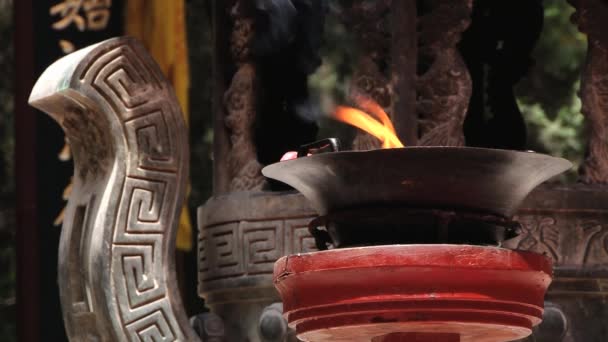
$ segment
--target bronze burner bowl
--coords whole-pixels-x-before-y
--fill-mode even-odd
[[[489,244],[499,242],[514,235],[503,229],[496,233],[496,226],[509,227],[508,221],[529,193],[541,183],[571,168],[572,164],[564,159],[531,152],[462,147],[408,147],[404,148],[324,153],[277,163],[265,167],[261,172],[267,177],[286,183],[302,193],[321,216],[339,224],[343,228],[326,225],[335,245],[351,245],[393,243],[432,243],[439,242]],[[438,226],[437,222],[457,216],[462,220],[453,227],[471,227],[470,221],[482,222],[478,227],[486,227],[488,238],[472,241],[466,237],[440,240],[437,236],[447,234],[440,229],[433,233],[434,238],[423,236],[412,241],[396,236],[395,228],[401,226],[430,228]],[[379,238],[359,237],[362,228],[374,226],[374,234],[379,229],[389,230]],[[452,237],[464,235],[451,233]],[[348,225],[348,233],[343,232]]]

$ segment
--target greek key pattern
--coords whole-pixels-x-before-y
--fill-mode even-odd
[[[174,242],[179,210],[183,199],[188,167],[187,132],[173,91],[152,59],[140,44],[130,38],[117,38],[74,53],[52,65],[38,81],[48,83],[47,73],[62,74],[69,87],[56,86],[61,90],[44,94],[35,87],[30,103],[48,113],[62,124],[74,151],[76,167],[75,191],[69,201],[68,208],[91,196],[95,200],[87,202],[84,218],[71,221],[64,225],[62,234],[72,234],[78,230],[78,236],[60,248],[70,249],[80,245],[79,255],[71,261],[81,265],[67,270],[65,276],[83,285],[77,297],[73,295],[73,287],[60,282],[63,310],[70,339],[77,340],[89,337],[111,341],[190,341],[198,339],[189,326],[179,298],[173,266]],[[53,110],[62,105],[66,117],[58,116]],[[100,138],[93,142],[86,134],[93,130]],[[84,222],[79,229],[73,222]],[[85,315],[88,325],[81,324]],[[85,160],[88,165],[81,165],[80,160]],[[64,125],[67,116],[70,125]]]
[[[266,220],[262,221],[244,221],[227,223],[204,227],[200,230],[199,243],[199,282],[206,283],[222,279],[249,275],[272,275],[274,262],[284,255],[288,255],[316,251],[314,239],[308,232],[308,224],[312,218],[297,218],[293,219]]]

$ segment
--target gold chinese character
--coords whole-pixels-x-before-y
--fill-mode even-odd
[[[75,49],[74,44],[69,41],[61,39],[60,41],[59,39],[59,44],[61,49],[64,54],[68,54],[74,51]]]
[[[84,0],[84,9],[87,19],[88,28],[92,30],[101,30],[106,28],[110,17],[111,0]]]
[[[53,24],[52,27],[56,30],[62,30],[69,26],[70,24],[74,23],[79,31],[84,31],[86,27],[85,24],[85,20],[79,15],[79,11],[82,5],[82,0],[64,0],[63,2],[55,5],[50,8],[50,12],[51,16],[60,15],[61,19]]]
[[[101,30],[106,28],[110,17],[110,9],[112,4],[111,0],[64,0],[64,1],[51,7],[49,12],[53,16],[58,15],[62,18],[51,26],[56,30],[62,30],[74,23],[79,31],[85,31],[87,28],[93,30]],[[86,20],[79,14],[82,9],[86,17]]]

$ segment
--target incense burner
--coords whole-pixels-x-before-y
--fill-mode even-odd
[[[276,286],[283,300],[286,316],[300,339],[307,341],[404,341],[408,340],[425,341],[501,342],[527,337],[542,318],[544,295],[551,281],[552,269],[550,260],[543,255],[492,247],[518,234],[517,221],[509,220],[528,193],[541,183],[571,167],[567,160],[534,153],[470,148],[414,147],[357,152],[332,152],[285,161],[268,166],[262,170],[264,175],[286,183],[301,191],[321,216],[311,222],[310,228],[319,248],[333,250],[288,256],[277,261],[274,272]]]

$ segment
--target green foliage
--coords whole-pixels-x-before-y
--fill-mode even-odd
[[[581,104],[577,94],[579,87],[580,74],[586,51],[586,39],[569,20],[575,10],[564,1],[558,0],[548,0],[544,2],[545,16],[544,28],[533,55],[536,64],[525,79],[517,86],[518,101],[527,123],[528,133],[528,148],[533,150],[567,158],[574,162],[578,167],[584,154],[584,120],[580,112]]]
[[[579,88],[575,86],[571,94],[569,103],[559,108],[554,118],[551,118],[539,103],[528,104],[520,102],[520,107],[525,116],[528,129],[528,145],[530,149],[540,152],[544,152],[556,156],[563,157],[573,162],[576,168],[581,164],[584,153],[584,144],[583,133],[584,119],[580,111],[581,106],[580,99],[576,95],[574,89]],[[575,169],[571,171],[573,172],[566,177],[567,181],[576,179]]]

